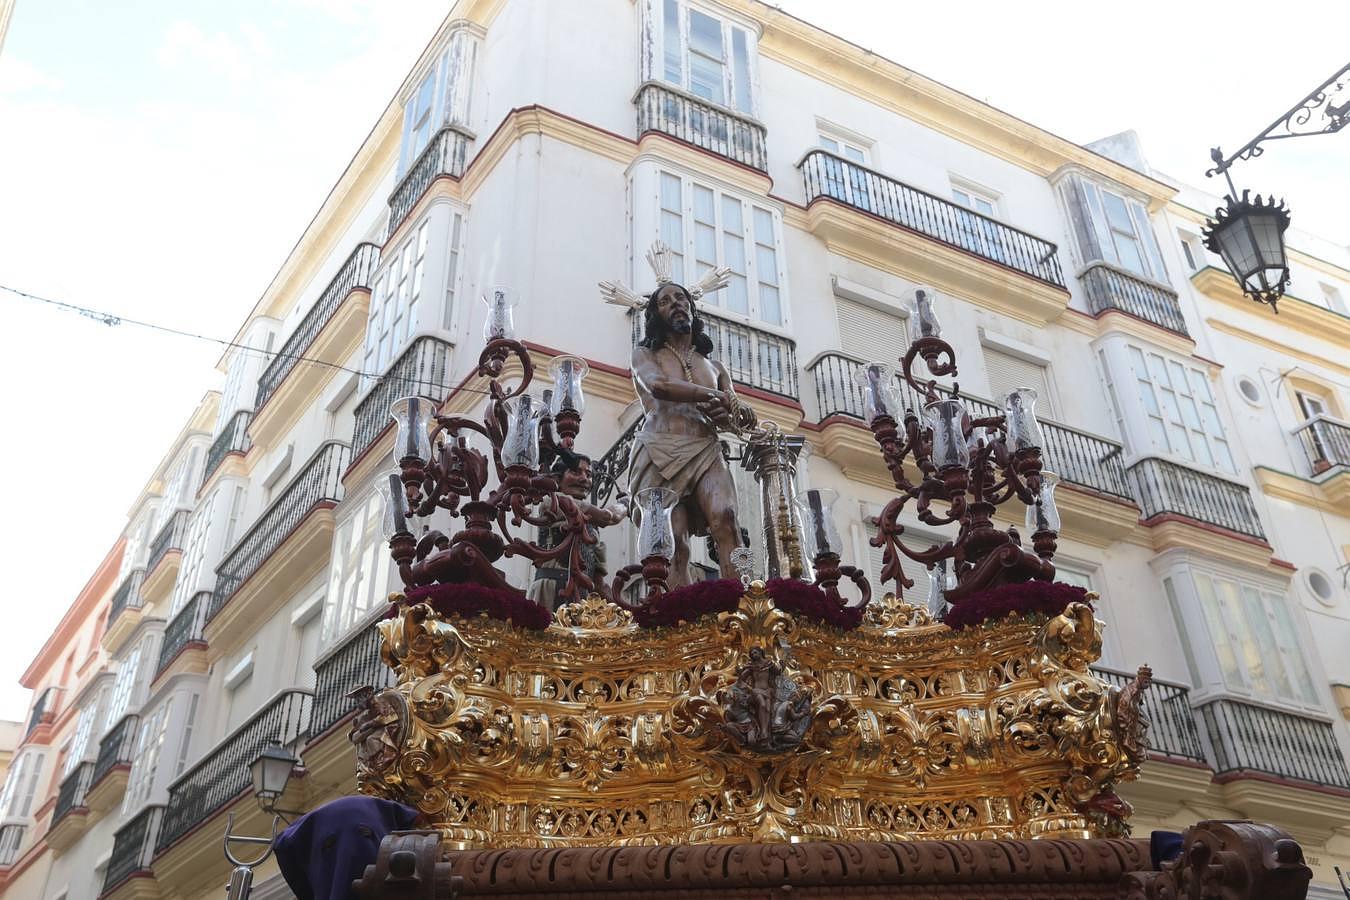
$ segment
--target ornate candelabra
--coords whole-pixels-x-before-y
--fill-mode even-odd
[[[1007,584],[1055,579],[1053,563],[1059,520],[1053,497],[1054,477],[1042,471],[1042,432],[1035,415],[1035,391],[1017,389],[1006,395],[1004,415],[972,418],[959,397],[959,385],[939,390],[936,378],[957,375],[956,353],[942,337],[931,288],[920,287],[914,291],[913,342],[901,361],[900,375],[924,401],[924,423],[911,409],[903,412],[891,365],[870,363],[858,374],[865,401],[865,415],[899,495],[887,504],[877,520],[878,532],[870,543],[883,549],[882,582],[894,580],[905,589],[914,585],[900,570],[902,554],[954,579],[955,585],[945,590],[946,601],[955,604],[974,594]],[[931,528],[958,524],[956,539],[921,550],[905,546],[899,515],[911,502],[920,521]],[[996,508],[1016,497],[1034,510],[1033,553],[1024,548],[1016,528],[997,529],[991,521]],[[931,377],[924,380],[914,373],[920,360]],[[906,471],[907,459],[919,470],[917,482]]]

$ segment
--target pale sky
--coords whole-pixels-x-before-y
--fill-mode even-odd
[[[152,0],[130,4],[91,0],[19,0],[0,59],[0,285],[228,339],[234,334],[442,18],[449,0],[232,0],[229,4]],[[1128,19],[1098,17],[1088,3],[910,3],[875,0],[782,0],[783,9],[1076,142],[1134,128],[1152,165],[1175,178],[1201,183],[1212,143],[1237,148],[1344,63],[1344,30],[1327,26],[1331,3],[1223,4],[1141,2],[1111,5]],[[219,386],[218,346],[124,326],[110,327],[0,292],[0,374],[6,389],[0,471],[6,473],[6,514],[0,523],[9,612],[0,635],[0,718],[20,718],[29,699],[16,681],[119,533],[129,506],[204,391]],[[1344,208],[1350,196],[1350,134],[1285,141],[1235,171],[1241,185],[1286,196],[1297,226],[1350,243]],[[574,4],[584,16],[587,0],[546,0]]]

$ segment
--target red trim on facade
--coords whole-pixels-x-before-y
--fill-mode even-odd
[[[1291,562],[1271,556],[1270,564],[1277,567],[1286,569],[1290,571],[1297,571],[1297,566]]]
[[[1195,519],[1174,513],[1161,513],[1150,518],[1141,520],[1140,524],[1146,527],[1154,527],[1161,524],[1174,521],[1184,524],[1225,537],[1245,542],[1268,550],[1272,549],[1270,544],[1264,540],[1247,535]]]
[[[1311,782],[1247,770],[1235,770],[1215,775],[1214,782],[1218,784],[1225,784],[1242,780],[1254,780],[1279,786],[1293,788],[1321,793],[1343,798],[1350,798],[1350,790],[1326,785],[1321,785]]]
[[[632,377],[630,369],[599,361],[589,357],[581,356],[590,367],[602,371],[622,377]],[[529,340],[522,340],[521,343],[528,349],[552,356],[574,355],[558,349]]]
[[[204,650],[208,649],[208,643],[204,640],[197,640],[189,641],[155,673],[151,683],[153,685],[157,682],[165,670],[167,670],[175,661],[190,650]]]
[[[124,538],[119,538],[105,556],[94,573],[85,584],[56,627],[49,636],[19,680],[20,684],[26,688],[35,689],[39,687],[40,675],[46,673],[51,665],[59,662],[60,651],[68,648],[81,627],[88,621],[98,603],[116,586],[114,582],[117,576],[125,543]]]
[[[133,765],[129,762],[124,763],[118,763],[111,767],[96,781],[90,784],[86,790],[86,794],[104,781],[107,777],[115,772],[124,771],[129,772]]]

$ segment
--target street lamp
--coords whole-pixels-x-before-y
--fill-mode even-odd
[[[1347,64],[1235,153],[1226,157],[1217,146],[1210,152],[1215,166],[1206,172],[1207,178],[1223,172],[1229,187],[1224,206],[1216,211],[1215,218],[1207,221],[1204,231],[1204,243],[1209,250],[1221,256],[1243,292],[1257,302],[1269,303],[1274,311],[1289,282],[1284,234],[1290,223],[1290,215],[1283,202],[1276,203],[1273,196],[1266,202],[1258,195],[1253,202],[1245,189],[1240,198],[1228,171],[1236,160],[1253,158],[1264,154],[1263,141],[1333,133],[1350,124],[1350,63]],[[1343,95],[1345,99],[1338,104],[1332,101]]]
[[[262,809],[268,813],[281,814],[285,811],[275,809],[275,804],[284,792],[294,768],[300,764],[300,760],[279,744],[274,742],[266,745],[253,760],[250,764],[250,769],[254,793]]]

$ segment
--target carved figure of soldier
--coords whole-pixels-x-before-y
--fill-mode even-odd
[[[599,529],[616,524],[628,516],[628,508],[621,498],[604,507],[593,506],[588,500],[592,484],[592,461],[587,455],[560,447],[555,449],[556,457],[551,470],[561,492],[574,500],[590,534],[596,537]],[[536,574],[529,591],[529,598],[549,609],[555,609],[557,597],[566,586],[569,576],[569,552],[561,557],[545,561],[536,567]],[[553,519],[555,524],[540,527],[538,545],[548,550],[556,547],[568,533],[563,517],[549,495],[541,503],[538,511],[541,516]],[[583,573],[591,579],[597,592],[602,592],[602,582],[607,570],[605,545],[598,541],[593,544],[582,544],[580,556]]]

